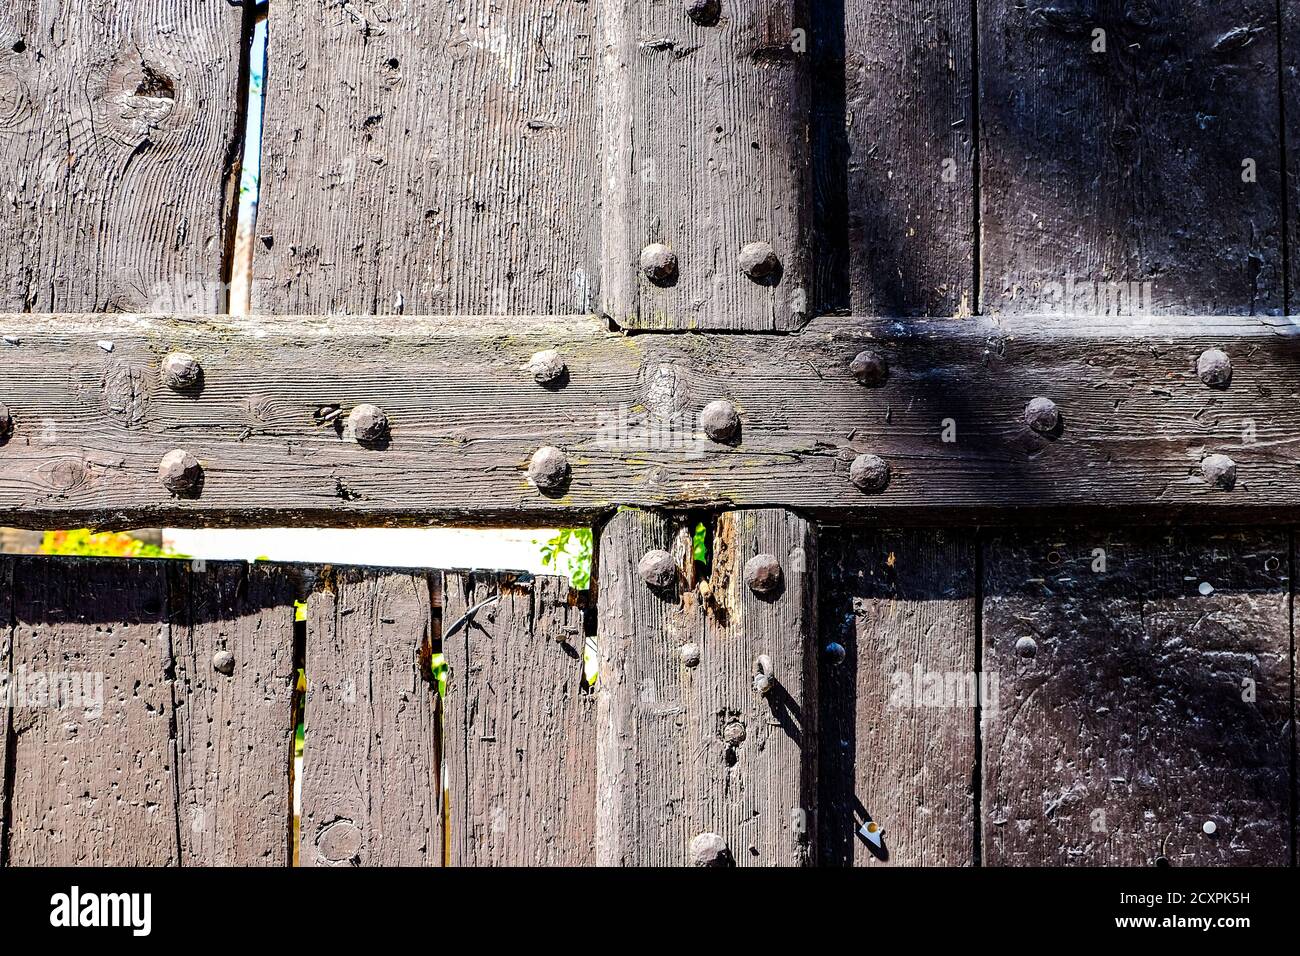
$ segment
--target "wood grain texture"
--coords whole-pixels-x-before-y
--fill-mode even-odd
[[[824,865],[970,866],[975,863],[976,726],[981,712],[977,658],[976,551],[972,534],[928,530],[887,531],[851,526],[821,531],[821,804],[818,827]],[[884,828],[882,852],[857,834],[868,819]],[[845,649],[844,661],[838,665],[825,649],[833,641]]]
[[[429,679],[427,663],[432,631],[431,583],[426,574],[340,567],[308,598],[307,692],[301,816],[301,860],[303,865],[441,865],[443,840],[439,778],[437,691]]]
[[[472,607],[496,595],[500,600],[479,610],[459,632],[444,639],[443,648],[449,668],[444,727],[448,781],[448,862],[454,866],[580,866],[594,863],[596,752],[594,730],[595,700],[583,685],[583,593],[571,590],[566,579],[547,576],[521,581],[503,573],[444,573],[443,623],[448,629]]]
[[[70,4],[15,0],[0,10],[0,183],[6,238],[0,245],[0,307],[14,311],[135,311],[151,309],[214,312],[225,308],[224,257],[233,233],[232,211],[242,130],[240,61],[243,29],[241,6],[203,0],[91,0]]]
[[[1283,108],[1283,148],[1286,161],[1285,171],[1287,190],[1284,199],[1284,220],[1288,226],[1286,252],[1289,281],[1285,315],[1295,314],[1300,280],[1300,213],[1300,12],[1284,1],[1278,5],[1282,104]]]
[[[603,149],[602,298],[604,312],[623,328],[783,330],[797,329],[809,315],[811,210],[810,183],[810,87],[809,22],[805,0],[728,0],[714,26],[694,23],[682,3],[646,3],[635,0],[600,0],[601,132]],[[783,267],[778,282],[758,283],[745,276],[737,263],[742,247],[752,242],[770,242]],[[642,248],[661,242],[675,251],[680,268],[675,284],[657,287],[639,270]]]
[[[1169,532],[1061,532],[992,537],[986,545],[984,564],[984,666],[999,676],[999,702],[983,737],[983,845],[985,862],[995,865],[1287,864],[1291,858],[1291,716],[1289,535],[1273,530],[1225,533],[1192,530]],[[1213,836],[1202,831],[1207,820],[1217,826]]]
[[[1014,0],[990,0],[980,5],[981,242],[982,312],[1087,311],[1083,290],[1060,287],[1153,282],[1147,312],[1265,314],[1283,309],[1282,208],[1276,31],[1278,5],[1272,0],[1227,5],[1201,0],[1173,4],[1075,5],[1022,4]],[[1104,31],[1105,52],[1093,52],[1098,30]],[[1254,182],[1242,181],[1247,160],[1253,160]]]
[[[637,564],[648,549],[669,549],[675,532],[667,516],[622,510],[601,530],[599,546],[599,617],[597,863],[603,865],[682,865],[690,861],[689,844],[701,832],[721,835],[737,865],[803,865],[815,861],[817,700],[816,691],[816,545],[814,528],[789,512],[766,509],[723,513],[714,530],[711,575],[695,587],[662,594],[650,590],[637,572]],[[760,552],[774,554],[783,566],[784,590],[772,598],[758,598],[744,585],[742,570],[747,560]],[[764,697],[753,688],[758,656],[769,656],[777,685]],[[700,662],[693,667],[682,661],[683,644],[697,644]],[[734,740],[738,724],[744,738]]]
[[[586,311],[594,308],[598,265],[596,106],[594,85],[593,3],[571,0],[415,3],[349,3],[310,0],[271,7],[268,29],[268,71],[260,206],[254,262],[253,309],[265,313],[537,313]]]
[[[5,555],[0,555],[0,675],[4,682],[0,703],[4,705],[4,712],[0,716],[0,866],[5,865],[8,855],[9,829],[9,818],[13,782],[9,774],[13,707],[10,701],[10,690],[13,680],[12,661],[13,633],[12,598],[13,568],[14,559]]]
[[[293,759],[294,611],[296,587],[288,570],[270,565],[227,562],[173,562],[169,565],[171,630],[175,673],[175,725],[181,865],[288,866],[292,805],[289,768]],[[234,672],[227,676],[214,667],[214,656],[223,650],[234,656]]]
[[[617,335],[583,319],[279,319],[276,333],[257,320],[108,316],[88,335],[82,317],[0,316],[0,330],[19,344],[1,346],[0,397],[15,417],[14,435],[0,447],[0,522],[16,526],[252,524],[581,524],[625,504],[677,508],[752,505],[798,507],[819,517],[887,512],[901,520],[1037,520],[1048,514],[1116,513],[1146,520],[1205,514],[1266,521],[1300,505],[1298,412],[1277,390],[1300,360],[1300,331],[1284,321],[1263,319],[1093,320],[1054,330],[1035,318],[928,322],[824,317],[798,335]],[[156,478],[161,457],[177,447],[190,450],[205,470],[198,497],[172,497]],[[548,443],[567,452],[571,481],[555,498],[541,494],[527,478],[529,456]],[[387,447],[365,447],[350,440],[338,422],[361,402],[383,407],[391,425]],[[205,369],[201,392],[179,394],[157,384],[163,354],[178,347],[192,352]],[[714,444],[698,428],[698,411],[718,397],[734,401],[743,423],[738,445]],[[893,472],[885,492],[866,496],[849,481],[849,464],[864,451],[884,456]],[[543,389],[524,367],[535,350],[561,350],[570,371],[563,388]],[[1207,347],[1224,348],[1234,363],[1230,388],[1208,389],[1195,374],[1197,357]],[[886,357],[891,371],[882,388],[863,388],[848,370],[854,354],[868,345]],[[1024,407],[1035,395],[1052,398],[1064,419],[1060,436],[1040,436],[1025,425]],[[1233,491],[1216,490],[1201,477],[1201,459],[1212,452],[1231,455],[1239,467]]]

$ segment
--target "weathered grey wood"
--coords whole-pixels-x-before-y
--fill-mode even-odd
[[[601,0],[601,130],[603,150],[602,243],[602,300],[604,312],[623,328],[783,330],[798,328],[809,315],[811,207],[809,192],[809,25],[805,0],[727,0],[715,25],[694,23],[682,3],[647,3],[636,0]],[[783,267],[778,282],[758,283],[743,274],[737,261],[743,247],[753,242],[770,242]],[[672,285],[655,285],[640,271],[641,250],[653,243],[667,244],[677,255],[679,275]]]
[[[443,853],[436,687],[431,682],[427,664],[432,634],[431,582],[425,574],[340,567],[308,599],[307,691],[302,794],[300,859],[303,865],[441,865]]]
[[[4,704],[4,712],[0,716],[0,867],[6,864],[9,833],[9,813],[12,781],[9,774],[9,759],[12,728],[12,706],[9,702],[9,689],[12,685],[12,648],[13,626],[12,605],[13,559],[5,555],[0,555],[0,673],[4,680],[4,687],[0,697],[0,704]]]
[[[294,619],[295,586],[287,569],[265,564],[177,561],[170,564],[170,615],[175,674],[175,730],[181,865],[288,865],[292,802],[289,771],[293,759]],[[234,672],[227,676],[216,668],[218,653],[233,654]]]
[[[827,865],[866,865],[884,861],[896,865],[967,866],[975,863],[976,728],[981,704],[977,658],[976,553],[972,534],[937,531],[884,531],[849,526],[820,532],[820,621],[822,634],[819,835],[822,862]],[[884,828],[882,853],[857,833],[868,819]],[[843,664],[826,651],[832,642],[844,648]]]
[[[192,0],[91,0],[70,4],[14,0],[0,9],[0,193],[4,207],[4,241],[0,245],[0,307],[13,311],[133,311],[145,309],[211,312],[225,309],[224,258],[234,231],[234,200],[242,135],[241,72],[242,11],[238,4]]]
[[[596,115],[593,4],[571,0],[506,0],[494,4],[468,3],[336,4],[317,1],[273,6],[268,22],[269,60],[253,309],[265,313],[510,313],[587,311],[594,307],[598,252]]]
[[[1284,865],[1291,860],[1291,717],[1289,539],[1284,531],[1247,532],[1046,532],[991,538],[985,548],[983,600],[984,667],[999,676],[999,705],[983,727],[983,859],[992,865],[1108,865],[1193,864]]]
[[[1244,317],[1135,323],[1127,317],[1045,330],[1039,319],[910,322],[824,317],[798,335],[617,335],[590,319],[279,320],[275,334],[257,320],[107,317],[88,335],[80,317],[0,316],[0,331],[19,343],[1,347],[0,399],[14,415],[14,433],[0,448],[0,522],[18,526],[190,524],[580,523],[625,504],[670,507],[773,505],[803,508],[821,517],[887,510],[901,520],[1018,520],[1122,510],[1131,518],[1162,519],[1189,514],[1268,520],[1300,505],[1300,411],[1275,393],[1300,361],[1300,334],[1285,321]],[[189,449],[205,470],[198,497],[172,497],[156,478],[161,457],[176,448]],[[526,476],[530,456],[544,444],[563,448],[572,480],[555,498],[541,494]],[[157,383],[159,361],[176,347],[192,351],[205,369],[202,393],[175,393]],[[700,409],[719,397],[734,401],[743,422],[738,445],[711,443],[696,426]],[[387,447],[359,446],[338,424],[361,402],[383,407],[391,425]],[[883,494],[864,495],[848,480],[852,458],[868,451],[888,460],[893,477]],[[569,366],[567,385],[543,389],[525,367],[535,350],[558,347]],[[1229,389],[1208,389],[1195,374],[1197,357],[1210,346],[1226,350],[1234,365]],[[854,355],[868,345],[887,358],[891,372],[882,388],[863,388],[848,370]],[[1025,425],[1025,405],[1036,395],[1054,400],[1064,421],[1060,436],[1038,436]],[[1222,452],[1238,463],[1234,490],[1216,490],[1201,475],[1201,460]]]
[[[11,817],[6,862],[10,865],[165,865],[179,862],[175,762],[171,736],[174,711],[166,565],[162,561],[73,560],[24,556],[13,560],[13,667],[15,683],[24,682],[23,700],[11,710]],[[50,688],[58,687],[57,698],[63,707],[50,706]]]
[[[1167,313],[1270,313],[1283,308],[1282,209],[1276,31],[1278,4],[1265,0],[1221,5],[1210,0],[1117,6],[1024,4],[1014,0],[990,0],[980,8],[981,244],[981,310],[987,313],[1106,310],[1086,298],[1093,284],[1154,282],[1145,310]],[[1104,30],[1105,52],[1093,52],[1097,30]],[[1246,161],[1253,161],[1254,182],[1243,181]]]
[[[724,512],[717,520],[712,543],[712,574],[691,590],[651,591],[636,569],[646,551],[670,548],[674,531],[667,516],[622,510],[601,530],[598,575],[600,670],[598,680],[597,863],[604,865],[679,865],[691,862],[691,842],[702,832],[721,835],[737,865],[803,865],[815,859],[817,701],[816,688],[816,532],[806,521],[782,510]],[[784,572],[784,590],[770,598],[758,598],[743,584],[745,562],[761,552],[777,556]],[[765,697],[753,685],[759,655],[769,657],[776,684]],[[692,667],[682,659],[684,644],[696,644],[700,662]],[[738,724],[744,739],[734,739]]]
[[[449,666],[444,726],[448,788],[448,863],[455,866],[590,865],[594,862],[596,759],[594,699],[584,686],[583,659],[585,643],[582,594],[571,589],[567,580],[551,576],[519,581],[504,573],[445,573],[442,623],[448,629],[480,602],[499,596],[499,602],[483,607],[459,632],[444,639],[443,649]]]

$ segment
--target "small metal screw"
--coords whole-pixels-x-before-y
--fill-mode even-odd
[[[0,403],[0,442],[6,439],[11,435],[13,428],[13,418],[7,407],[2,403]]]
[[[1029,427],[1038,433],[1046,435],[1054,432],[1060,427],[1060,413],[1055,403],[1049,399],[1042,397],[1035,397],[1026,406],[1024,416]]]
[[[531,457],[528,469],[528,475],[538,489],[544,493],[550,493],[562,489],[569,476],[570,470],[566,456],[560,449],[553,446],[542,446]]]
[[[744,566],[744,578],[747,585],[755,594],[770,595],[781,588],[783,577],[782,568],[777,558],[772,554],[762,553],[750,558]]]
[[[847,654],[845,647],[841,644],[837,642],[831,642],[826,645],[825,650],[826,656],[832,665],[836,666],[840,665],[845,661]]]
[[[760,695],[767,695],[775,685],[776,681],[770,656],[764,654],[759,656],[755,663],[755,670],[753,678],[753,687]]]
[[[780,276],[782,267],[779,259],[770,243],[766,242],[751,242],[743,247],[738,258],[740,270],[753,281],[764,284],[773,284]]]
[[[526,368],[538,383],[544,385],[557,383],[563,379],[567,372],[567,366],[559,352],[553,349],[536,352],[531,358]]]
[[[1231,381],[1232,371],[1231,361],[1228,355],[1220,349],[1214,348],[1203,351],[1197,360],[1197,375],[1206,386],[1213,388],[1227,388]]]
[[[228,650],[218,650],[213,656],[212,661],[214,669],[225,676],[229,676],[233,674],[235,666],[235,659],[232,653]]]
[[[686,7],[688,17],[696,24],[702,26],[714,26],[719,22],[721,10],[721,0],[688,0]]]
[[[738,721],[731,721],[726,724],[723,729],[723,739],[726,745],[733,748],[745,740],[747,732],[744,724]]]
[[[715,833],[708,832],[699,834],[690,841],[689,854],[693,865],[699,867],[728,867],[733,865],[732,855],[723,838]]]
[[[707,404],[701,412],[699,420],[701,428],[712,441],[722,443],[734,438],[740,427],[740,417],[734,405],[727,400],[716,400]]]
[[[871,454],[864,454],[856,457],[850,467],[850,479],[853,484],[862,491],[868,493],[878,493],[884,490],[889,484],[891,473],[888,463],[878,456]]]
[[[1208,820],[1203,823],[1202,828],[1203,832],[1207,835],[1214,835],[1217,830],[1217,824],[1212,820]]]
[[[1036,656],[1037,650],[1037,643],[1032,637],[1025,636],[1018,639],[1015,645],[1015,651],[1018,656],[1027,658]]]
[[[850,364],[850,370],[857,380],[866,387],[878,387],[884,383],[888,375],[888,365],[886,360],[880,353],[870,350],[866,350],[859,353]]]
[[[202,377],[202,370],[200,365],[192,355],[182,352],[174,352],[166,355],[162,361],[160,368],[160,379],[163,385],[175,391],[181,391],[197,387]]]
[[[348,429],[359,444],[373,444],[381,441],[388,435],[389,425],[386,415],[379,407],[372,404],[362,404],[355,407],[347,418]]]
[[[676,255],[668,246],[661,243],[652,243],[644,248],[640,257],[640,265],[643,273],[650,282],[658,286],[672,286],[678,279],[678,260]]]
[[[158,471],[160,481],[167,490],[178,496],[191,494],[201,485],[203,474],[203,470],[197,459],[187,451],[178,449],[169,452],[161,459]]]
[[[685,666],[693,668],[699,664],[701,659],[701,651],[699,645],[693,642],[689,642],[681,646],[679,652],[682,662]]]
[[[650,550],[642,557],[638,564],[639,574],[648,586],[655,589],[666,589],[676,581],[677,571],[676,564],[671,554],[663,550]]]
[[[1209,485],[1220,490],[1230,491],[1234,487],[1236,478],[1236,464],[1232,458],[1221,454],[1211,454],[1203,458],[1201,464],[1202,474]]]

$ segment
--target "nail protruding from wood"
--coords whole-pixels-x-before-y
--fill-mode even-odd
[[[355,441],[363,445],[374,445],[383,442],[389,435],[389,424],[386,414],[376,405],[364,403],[356,406],[348,416],[347,426]]]
[[[1208,387],[1220,389],[1226,389],[1231,382],[1232,372],[1231,360],[1225,352],[1215,347],[1202,352],[1197,361],[1197,374],[1201,381]]]
[[[640,265],[643,273],[650,282],[656,286],[667,287],[674,285],[678,278],[678,260],[676,255],[667,245],[660,243],[652,243],[643,249],[640,259]]]
[[[212,661],[214,669],[218,672],[226,676],[231,676],[235,668],[235,659],[232,653],[228,650],[223,649],[216,652],[213,656]]]
[[[1053,401],[1044,397],[1035,397],[1026,406],[1024,415],[1026,423],[1033,431],[1043,435],[1050,435],[1055,433],[1059,430],[1061,422],[1059,410]]]
[[[693,642],[689,642],[680,646],[679,653],[682,663],[689,668],[694,668],[700,663],[701,657],[701,650],[698,644]]]
[[[531,358],[527,366],[529,372],[539,384],[552,386],[560,384],[567,378],[567,366],[561,354],[555,348],[536,352]]]
[[[200,364],[192,355],[182,352],[173,352],[165,355],[160,367],[160,380],[165,387],[175,391],[183,391],[196,388],[202,380],[202,370]]]
[[[640,560],[638,564],[638,572],[647,585],[653,589],[660,590],[666,589],[676,582],[677,574],[677,566],[671,554],[667,551],[655,549],[647,552]]]
[[[1202,460],[1201,465],[1202,473],[1206,481],[1210,486],[1220,490],[1231,491],[1235,485],[1237,467],[1235,461],[1227,455],[1219,454],[1206,455]]]
[[[776,680],[771,659],[765,654],[760,656],[756,659],[753,680],[753,686],[755,691],[764,696],[768,694],[776,684]]]
[[[736,747],[745,740],[747,733],[745,725],[739,721],[730,721],[724,726],[722,735],[725,744],[730,747]]]
[[[757,283],[773,285],[779,281],[782,271],[781,262],[771,244],[765,241],[747,243],[742,249],[738,258],[739,267],[744,274]]]
[[[856,457],[850,467],[850,480],[861,491],[874,494],[884,491],[888,486],[891,476],[889,464],[875,454],[863,454]]]
[[[1018,656],[1026,658],[1030,658],[1036,656],[1037,650],[1037,642],[1031,637],[1025,636],[1018,639],[1015,645],[1015,651]]]
[[[570,474],[570,467],[564,452],[553,446],[543,446],[532,455],[528,468],[528,477],[543,494],[556,494],[564,489]]]
[[[687,0],[686,11],[689,18],[699,26],[714,26],[719,22],[721,13],[721,0]]]
[[[203,470],[197,459],[186,450],[176,449],[165,454],[160,462],[158,473],[160,481],[167,490],[176,496],[194,496],[202,486]]]
[[[729,867],[734,865],[732,854],[721,836],[711,832],[699,833],[692,839],[689,845],[689,856],[693,865],[699,867]]]
[[[850,369],[855,378],[863,385],[869,387],[878,387],[884,383],[888,376],[888,364],[883,355],[873,350],[864,350],[856,355],[850,364]]]
[[[847,654],[846,648],[841,644],[837,642],[831,642],[826,645],[824,652],[829,662],[834,666],[839,666],[845,661]]]
[[[707,404],[700,413],[700,427],[711,440],[718,443],[723,443],[733,440],[739,432],[741,423],[739,415],[734,405],[728,400],[716,400]]]
[[[1215,821],[1211,820],[1206,820],[1202,826],[1203,833],[1210,836],[1214,835],[1217,831],[1217,825]]]
[[[749,589],[756,594],[764,596],[773,595],[781,589],[783,581],[783,572],[778,560],[773,554],[761,553],[750,558],[744,566],[744,580]]]

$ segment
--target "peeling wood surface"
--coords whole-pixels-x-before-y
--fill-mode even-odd
[[[339,567],[308,600],[307,692],[302,797],[300,860],[303,865],[334,866],[378,865],[441,866],[443,841],[439,776],[437,690],[428,674],[427,660],[433,629],[431,583],[428,574]]]
[[[732,0],[723,4],[716,25],[694,23],[682,3],[646,3],[635,0],[600,0],[599,7],[601,68],[601,139],[603,144],[602,301],[604,311],[622,328],[783,331],[799,328],[810,314],[810,79],[809,22],[805,0]],[[742,272],[737,260],[744,245],[756,242],[770,242],[782,265],[779,281],[755,282]],[[656,285],[641,272],[640,259],[644,246],[662,242],[678,255],[677,281]]]
[[[569,0],[506,0],[491,5],[467,2],[343,4],[314,0],[271,7],[261,201],[255,243],[253,309],[263,313],[534,313],[589,311],[595,307],[599,237],[594,4]]]
[[[679,585],[661,593],[650,590],[636,569],[648,549],[670,549],[675,531],[665,516],[622,510],[600,531],[598,576],[600,673],[597,683],[598,715],[597,863],[607,865],[682,865],[690,862],[690,843],[701,832],[722,836],[737,866],[804,865],[815,861],[817,700],[816,685],[816,536],[813,527],[790,512],[767,510],[728,512],[718,518],[713,538],[711,575],[689,591]],[[744,563],[761,552],[777,556],[784,572],[784,589],[774,597],[758,598],[743,584]],[[765,697],[754,689],[756,661],[762,654],[770,659],[776,684]],[[683,660],[683,644],[696,644],[700,661],[693,667]]]
[[[990,865],[1210,865],[1286,865],[1291,859],[1291,715],[1289,541],[1284,531],[1224,532],[1205,531],[1026,534],[990,538],[984,554],[984,667],[1000,676],[999,704],[983,736],[983,853]]]
[[[890,532],[849,525],[821,531],[821,809],[819,831],[822,863],[830,865],[972,866],[976,861],[975,803],[978,697],[976,545],[972,533],[923,530]],[[868,819],[883,827],[883,847],[878,849],[858,833]],[[844,661],[838,665],[826,649],[832,642],[844,647]]]
[[[5,240],[0,246],[0,308],[10,311],[220,311],[225,308],[224,256],[233,236],[233,206],[243,130],[241,76],[242,11],[240,5],[202,0],[90,0],[68,4],[13,0],[0,9],[0,178]]]
[[[479,610],[457,634],[443,638],[449,671],[444,725],[448,779],[448,863],[454,866],[591,866],[595,856],[596,745],[594,732],[595,700],[583,685],[584,640],[582,593],[570,590],[567,579],[548,576],[519,581],[504,573],[444,573],[443,623],[448,629],[473,607],[496,595],[500,600]]]

